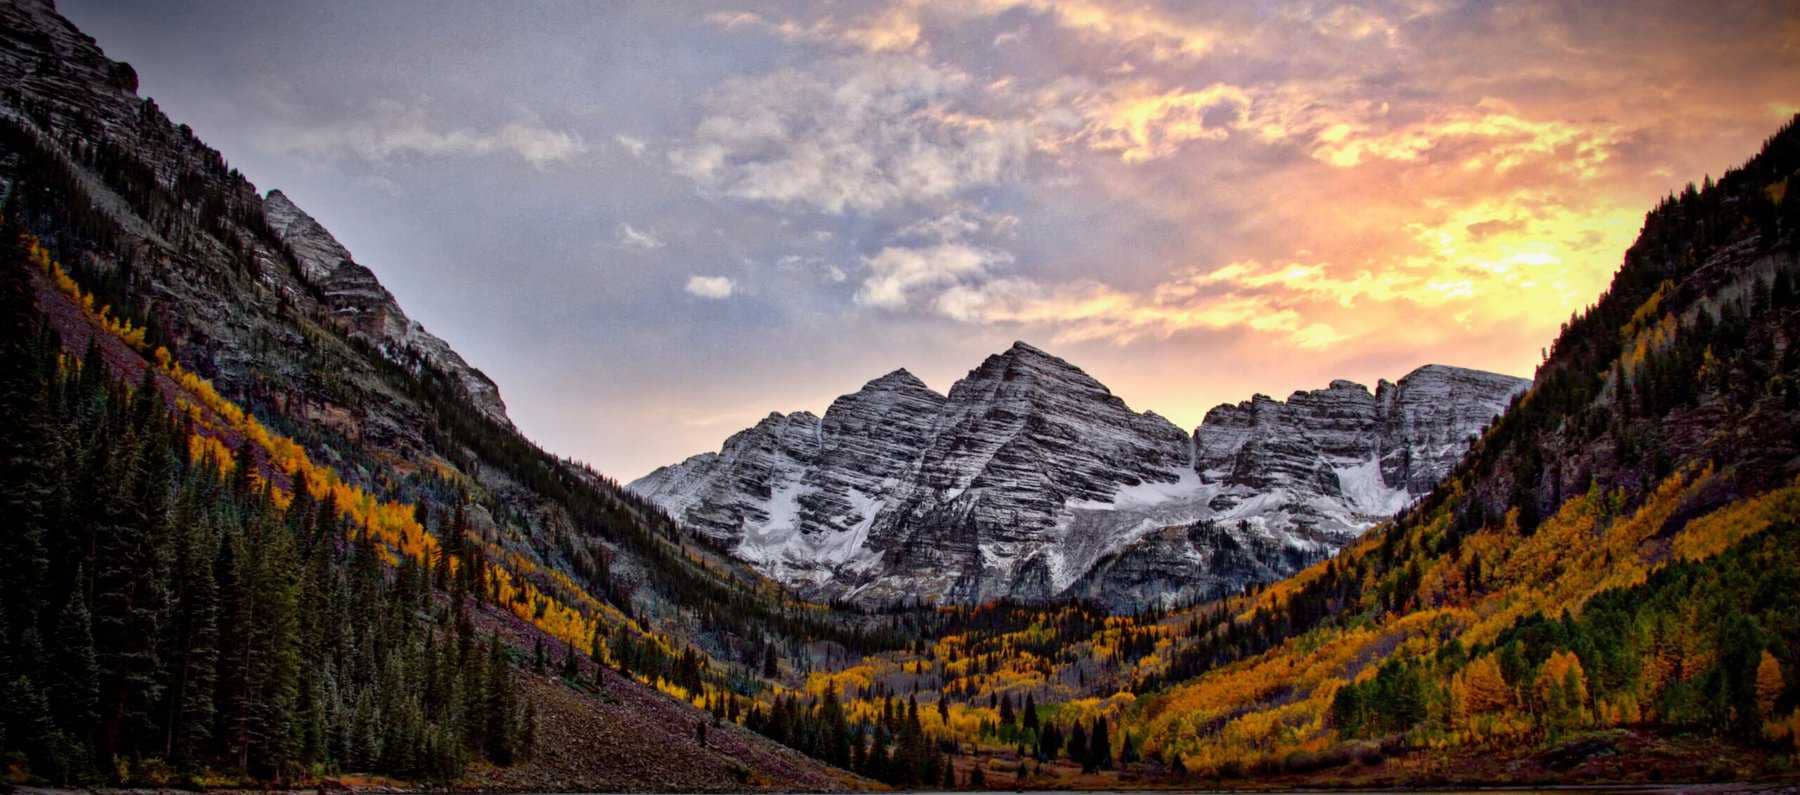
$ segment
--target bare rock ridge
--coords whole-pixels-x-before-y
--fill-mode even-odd
[[[811,595],[878,604],[915,600],[967,603],[1002,597],[1031,600],[1075,596],[1097,599],[1118,609],[1188,598],[1278,578],[1332,552],[1429,489],[1447,473],[1473,437],[1528,384],[1520,378],[1431,364],[1374,390],[1345,380],[1280,401],[1265,396],[1213,409],[1192,436],[1154,413],[1133,411],[1091,375],[1022,341],[988,359],[940,396],[903,369],[894,371],[835,401],[823,416],[778,413],[727,440],[721,450],[658,469],[627,486],[767,573]]]
[[[494,421],[512,427],[496,384],[479,370],[471,366],[443,340],[427,331],[421,324],[409,318],[371,270],[355,262],[349,251],[315,220],[279,190],[271,190],[264,200],[263,213],[274,235],[292,251],[305,278],[318,288],[334,317],[352,334],[371,342],[391,360],[405,365],[417,358],[454,378],[472,404]]]
[[[370,270],[356,263],[344,246],[279,192],[265,196],[221,155],[138,93],[133,68],[110,59],[47,0],[0,0],[0,199],[88,289],[110,290],[100,300],[148,328],[155,343],[270,429],[303,444],[310,459],[372,495],[426,508],[428,533],[447,539],[455,514],[545,594],[607,600],[687,649],[718,650],[717,637],[776,635],[750,608],[728,629],[701,628],[692,615],[717,614],[724,599],[761,608],[762,594],[737,587],[751,580],[744,564],[707,554],[705,565],[664,549],[671,529],[645,505],[590,469],[550,456],[510,429],[492,383],[406,316]],[[595,698],[521,667],[517,680],[547,721],[532,760],[509,766],[478,765],[449,786],[465,789],[592,791],[719,791],[763,786],[822,791],[862,787],[861,782],[764,738],[730,726],[699,740],[694,728],[707,714],[609,671]],[[550,638],[498,603],[469,609],[474,621],[522,650]],[[120,341],[107,361],[122,376],[145,361]],[[39,303],[66,304],[84,335],[90,322],[58,292],[47,292]],[[582,682],[595,682],[593,667],[580,654]],[[710,582],[714,588],[680,588],[669,582]]]
[[[257,363],[246,352],[255,337],[282,335],[261,325],[246,308],[269,309],[286,303],[310,310],[315,304],[402,367],[429,364],[452,377],[480,412],[510,428],[496,385],[407,315],[370,270],[358,264],[335,238],[277,190],[264,197],[189,129],[166,118],[154,101],[136,96],[138,77],[130,65],[107,58],[93,38],[83,33],[46,2],[0,2],[0,84],[8,93],[0,112],[49,144],[75,131],[91,148],[67,164],[96,207],[160,254],[154,284],[162,305],[193,309],[169,321],[185,342],[207,349],[217,369],[206,373],[230,383],[246,377]],[[96,161],[123,159],[126,155],[147,167],[140,177],[162,186],[203,185],[219,194],[218,215],[231,221],[258,264],[252,284],[205,271],[228,251],[207,249],[197,223],[158,213],[138,196],[114,191],[115,177]],[[123,155],[100,159],[93,153],[115,150]]]

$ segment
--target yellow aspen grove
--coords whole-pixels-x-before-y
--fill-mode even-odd
[[[1511,704],[1511,691],[1504,679],[1499,664],[1493,655],[1486,655],[1475,660],[1454,680],[1453,688],[1460,715],[1463,719],[1505,709]]]
[[[1565,728],[1586,724],[1588,695],[1586,676],[1578,656],[1571,651],[1559,650],[1552,653],[1542,667],[1534,684],[1534,693],[1542,715],[1552,728]]]
[[[1779,662],[1769,651],[1763,650],[1756,673],[1756,694],[1759,713],[1765,720],[1774,720],[1776,703],[1784,688],[1784,676]]]

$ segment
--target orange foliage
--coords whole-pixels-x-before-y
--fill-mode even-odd
[[[96,308],[94,295],[83,291],[75,280],[67,274],[60,264],[53,261],[46,250],[34,236],[26,235],[27,259],[48,276],[59,291],[68,296],[90,320],[134,349],[142,351],[146,344],[145,339],[146,329],[136,326],[129,321],[111,316],[109,307],[103,305]]]
[[[247,439],[266,456],[268,467],[303,485],[314,500],[331,499],[341,517],[348,521],[351,535],[365,532],[378,543],[383,559],[394,565],[404,556],[421,561],[436,559],[439,542],[416,521],[412,504],[383,500],[343,480],[334,469],[313,463],[302,445],[269,429],[235,403],[222,396],[208,380],[184,369],[164,346],[148,352],[156,368],[173,381],[185,396],[176,398],[177,407],[192,419],[198,431],[188,437],[189,455],[194,460],[213,460],[224,474],[255,461],[240,461],[216,433],[229,430]],[[585,646],[605,617],[623,622],[623,618],[570,581],[562,572],[540,570],[521,557],[490,546],[489,560],[506,560],[506,566],[488,562],[486,574],[501,604],[556,638],[577,646]],[[30,261],[48,275],[59,290],[77,303],[94,324],[139,351],[145,351],[144,330],[111,315],[108,307],[95,308],[93,294],[84,292],[33,238],[28,248]],[[251,477],[266,487],[273,503],[284,512],[291,505],[294,494],[254,471]],[[548,582],[563,598],[541,592],[528,576]],[[673,651],[665,639],[656,638],[666,651]],[[451,558],[453,570],[464,562]]]
[[[1776,703],[1786,685],[1780,664],[1772,654],[1764,650],[1761,655],[1756,674],[1756,691],[1758,707],[1762,715],[1773,719]]]
[[[192,462],[210,461],[215,465],[222,476],[232,474],[236,465],[232,451],[216,437],[200,433],[194,433],[188,438],[189,456]]]

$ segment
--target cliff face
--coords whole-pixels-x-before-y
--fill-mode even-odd
[[[265,356],[264,350],[307,351],[293,318],[319,319],[369,344],[388,360],[416,372],[426,365],[448,376],[480,412],[510,428],[496,385],[408,316],[370,270],[358,264],[332,235],[277,190],[264,197],[187,127],[170,121],[151,100],[136,96],[137,77],[131,66],[108,59],[94,41],[44,3],[0,3],[0,20],[7,34],[0,44],[0,84],[8,96],[0,111],[39,145],[58,153],[95,210],[121,229],[131,290],[172,336],[170,348],[183,362],[231,390],[257,385],[299,395],[309,392],[298,356]],[[419,418],[402,405],[366,418],[369,432],[415,451],[423,447],[415,429]],[[375,380],[367,365],[351,361],[341,382],[350,391]],[[96,268],[124,270],[118,262],[94,261]],[[356,394],[347,403],[380,396]]]
[[[428,554],[426,536],[464,548],[458,571],[489,572],[475,588],[510,582],[515,594],[537,593],[535,617],[518,601],[472,600],[470,625],[518,648],[585,644],[589,624],[622,641],[655,633],[709,665],[774,666],[776,650],[864,621],[863,616],[814,615],[796,625],[746,564],[688,545],[663,514],[596,472],[541,450],[511,428],[495,384],[408,316],[376,276],[280,191],[265,196],[212,149],[136,93],[136,77],[42,0],[0,0],[0,200],[81,292],[28,273],[39,308],[78,361],[88,340],[107,336],[94,355],[127,384],[164,360],[208,382],[207,390],[167,385],[167,398],[218,404],[190,415],[230,449],[237,472],[258,472],[275,487],[295,490],[298,471],[277,464],[273,448],[303,448],[309,468],[367,496],[354,513],[339,505],[345,531],[378,515],[402,516],[414,547],[391,541],[395,561]],[[543,754],[528,763],[481,769],[483,779],[455,782],[459,787],[633,789],[660,786],[727,790],[749,779],[819,790],[861,786],[853,779],[733,727],[700,741],[692,729],[706,714],[581,660],[581,682],[603,679],[604,703],[540,676],[519,677],[557,725],[615,725],[611,713],[632,712],[630,737],[602,731],[581,736],[582,759],[632,759],[628,766],[570,763],[564,735],[542,736]],[[319,708],[324,726],[348,726],[361,693],[382,693],[374,718],[360,710],[355,720],[375,735],[422,731],[425,725],[388,683],[344,678]],[[102,558],[121,572],[143,559],[158,561],[138,592],[166,593],[175,554],[165,546],[122,545],[85,552],[62,579]],[[293,649],[298,665],[343,672],[321,649],[271,640],[269,658]],[[195,524],[221,543],[250,515],[231,507],[231,517]],[[106,329],[83,300],[126,320],[142,346]],[[412,655],[412,649],[383,618],[386,660]],[[131,606],[145,627],[174,614],[167,603]],[[309,518],[299,513],[267,524],[278,539]],[[106,460],[134,458],[109,452],[113,438],[90,434],[87,441]],[[359,662],[418,684],[417,679],[364,653]],[[257,748],[242,765],[287,767]],[[336,622],[305,602],[298,623]],[[130,641],[159,649],[171,637],[138,633]],[[29,411],[12,391],[8,412]],[[217,413],[225,404],[237,418],[226,424]],[[130,525],[155,525],[144,511]],[[373,604],[364,617],[388,614]]]
[[[821,419],[808,414],[776,415],[728,440],[723,448],[659,470],[627,486],[779,579],[813,594],[879,604],[913,600],[975,602],[1001,597],[1040,601],[1070,594],[1098,599],[1122,610],[1272,580],[1332,551],[1437,482],[1476,435],[1526,383],[1521,379],[1443,366],[1427,366],[1374,392],[1345,380],[1280,402],[1263,397],[1214,409],[1192,437],[1154,413],[1136,413],[1079,368],[1025,343],[988,358],[940,397],[902,369],[837,400]]]
[[[333,317],[346,332],[370,343],[390,359],[405,366],[420,361],[452,377],[471,404],[498,423],[511,428],[497,385],[479,370],[469,365],[448,343],[429,332],[417,321],[411,320],[371,270],[355,262],[348,251],[327,230],[279,190],[270,191],[263,204],[264,215],[275,236],[290,249],[305,279],[315,286]]]
[[[1393,383],[1381,381],[1373,394],[1360,384],[1339,380],[1322,390],[1295,393],[1284,403],[1259,394],[1249,401],[1213,408],[1195,431],[1196,468],[1202,483],[1219,488],[1210,506],[1227,513],[1251,501],[1282,495],[1295,515],[1338,527],[1365,525],[1398,511],[1415,497],[1429,491],[1455,463],[1472,440],[1528,384],[1524,380],[1496,374],[1428,364]]]

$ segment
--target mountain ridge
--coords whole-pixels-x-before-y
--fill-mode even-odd
[[[1340,378],[1325,390],[1295,391],[1289,405],[1263,395],[1213,408],[1192,435],[1152,411],[1137,412],[1078,367],[1022,340],[987,358],[940,396],[902,367],[834,400],[823,416],[776,413],[729,438],[720,450],[659,468],[626,486],[765,572],[812,595],[880,604],[896,600],[973,601],[1002,597],[1042,600],[1080,594],[1127,610],[1143,603],[1143,583],[1112,588],[1087,576],[1104,557],[1116,572],[1147,564],[1135,543],[1155,529],[1207,520],[1236,521],[1222,531],[1258,553],[1261,564],[1240,570],[1286,573],[1337,547],[1435,482],[1465,444],[1526,384],[1521,378],[1430,364],[1374,391]],[[1149,595],[1153,603],[1169,603],[1268,579],[1206,576],[1203,552],[1187,556],[1195,571],[1186,583]],[[1334,441],[1311,438],[1308,422],[1348,424]],[[1361,469],[1333,470],[1319,456],[1330,454],[1339,465],[1354,453]],[[1324,396],[1351,392],[1362,397],[1304,410]],[[881,418],[894,394],[906,402],[893,423]],[[859,458],[832,457],[826,448],[861,451]]]

